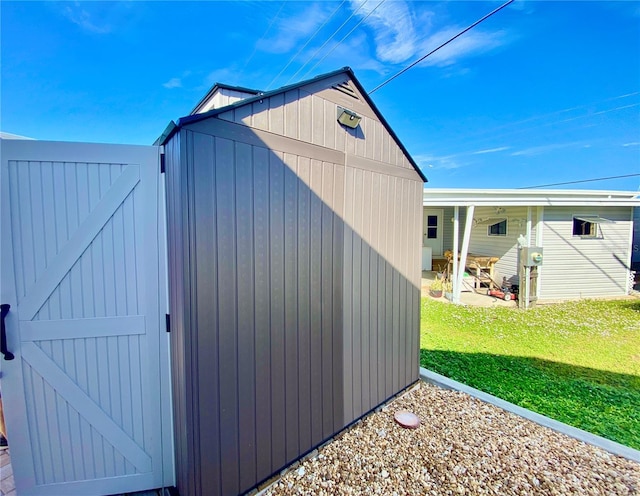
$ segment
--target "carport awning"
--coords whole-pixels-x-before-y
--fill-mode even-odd
[[[593,223],[614,223],[616,222],[605,218],[604,218],[597,216],[576,216],[573,218],[583,221]]]
[[[506,221],[508,219],[505,217],[491,217],[493,218],[488,218],[474,219],[474,221],[475,225],[491,225]]]

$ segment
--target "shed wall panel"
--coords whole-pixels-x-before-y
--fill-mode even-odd
[[[193,222],[201,227],[198,233],[198,242],[194,244],[195,256],[189,260],[197,263],[198,271],[191,283],[195,286],[195,303],[197,310],[198,325],[215,328],[218,326],[218,313],[211,303],[216,302],[218,261],[217,250],[209,253],[209,246],[217,247],[216,230],[216,219],[208,215],[202,216],[206,209],[193,209]],[[193,388],[197,388],[199,384],[207,384],[214,392],[208,395],[202,396],[195,392],[196,399],[192,400],[197,408],[197,419],[208,418],[217,423],[220,414],[219,389],[219,381],[209,380],[218,370],[212,371],[209,365],[197,368],[198,374],[194,378]],[[221,482],[220,463],[220,438],[210,429],[203,429],[200,436],[194,436],[194,442],[197,446],[204,439],[206,443],[211,443],[215,448],[210,453],[212,470],[197,475],[198,484],[219,486]],[[215,170],[212,166],[203,168],[203,173],[194,184],[194,194],[193,198],[195,202],[208,204],[210,210],[214,210]],[[211,364],[211,358],[216,357],[219,346],[216,333],[210,333],[198,337],[197,343],[193,343],[196,363]],[[215,139],[209,136],[188,134],[185,136],[188,149],[196,147],[201,151],[197,158],[201,163],[210,164],[215,163]],[[187,161],[191,179],[195,169],[194,156],[189,154],[191,160]],[[217,364],[219,360],[215,359],[213,363]]]
[[[189,173],[186,161],[186,149],[181,146],[184,142],[185,132],[180,132],[174,136],[170,142],[165,145],[167,209],[169,276],[171,281],[169,296],[170,309],[173,319],[171,324],[172,370],[172,384],[175,442],[176,484],[189,494],[196,494],[199,483],[199,472],[196,461],[193,426],[196,417],[193,405],[193,389],[194,365],[195,360],[193,346],[193,334],[184,331],[191,328],[191,318],[190,299],[184,298],[185,292],[189,292],[191,281],[190,259],[188,249],[190,244],[189,235],[189,227],[190,205],[182,200],[187,197]]]
[[[278,100],[255,101],[251,113],[233,112],[233,118],[243,124],[208,125],[204,120],[182,130],[166,146],[176,156],[167,175],[170,217],[175,224],[170,231],[172,286],[171,308],[177,334],[172,336],[176,359],[176,420],[182,424],[177,432],[178,486],[188,494],[236,494],[247,490],[319,444],[418,378],[419,273],[422,184],[417,174],[382,162],[385,131],[379,123],[369,124],[367,135],[378,143],[364,143],[362,154],[369,159],[348,166],[345,154],[332,148],[351,139],[353,152],[359,137],[336,125],[317,125],[301,114],[335,118],[335,105],[322,98],[296,90]],[[274,141],[283,150],[275,150],[262,140],[278,134],[291,136]]]

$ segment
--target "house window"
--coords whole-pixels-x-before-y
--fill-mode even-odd
[[[507,236],[507,219],[488,225],[488,236]]]
[[[588,237],[602,237],[603,235],[600,225],[603,224],[615,224],[615,221],[594,215],[588,216],[577,216],[573,217],[573,236]]]
[[[573,236],[590,237],[595,237],[597,233],[597,224],[584,219],[573,217]]]
[[[427,239],[437,239],[438,219],[437,215],[427,215]]]

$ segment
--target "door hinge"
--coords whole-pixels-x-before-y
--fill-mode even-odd
[[[165,318],[166,328],[166,332],[169,333],[170,333],[170,315],[168,314],[166,314]]]
[[[165,173],[165,155],[166,154],[162,153],[160,155],[160,174]]]

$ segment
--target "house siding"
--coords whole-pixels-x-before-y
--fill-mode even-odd
[[[540,297],[544,299],[561,299],[608,296],[618,296],[627,294],[628,268],[631,256],[629,239],[631,227],[631,209],[627,207],[546,207],[544,213],[544,227],[543,234],[544,260],[540,276],[541,292]],[[612,224],[600,224],[598,238],[581,238],[572,235],[572,220],[574,215],[597,215],[616,222]]]
[[[504,276],[511,284],[518,284],[518,257],[517,240],[519,236],[526,234],[527,207],[507,207],[500,214],[496,214],[495,207],[477,207],[474,214],[474,219],[497,218],[507,218],[507,236],[488,236],[488,225],[484,224],[472,226],[468,253],[480,255],[488,255],[501,258],[495,266],[495,279],[497,283],[501,283]],[[444,207],[443,233],[444,237],[444,250],[453,250],[453,240],[454,226],[452,220],[454,213],[454,207]],[[458,250],[461,250],[463,238],[467,207],[459,207],[459,243]],[[532,245],[535,238],[536,209],[532,209]]]
[[[181,494],[236,494],[247,491],[418,379],[422,182],[415,170],[356,155],[356,139],[349,153],[349,130],[335,126],[335,113],[325,112],[326,99],[286,94],[265,99],[265,109],[235,108],[233,121],[213,118],[188,125],[168,143],[167,151],[176,159],[167,161],[168,205],[170,223],[169,254],[172,277],[171,304],[175,364],[177,485]],[[285,101],[314,114],[312,119],[293,112]],[[361,151],[376,148],[366,143]],[[373,141],[375,131],[366,135]]]
[[[444,207],[443,224],[443,251],[449,250],[453,250],[453,243],[454,225],[453,221],[454,215],[454,207]],[[462,243],[462,234],[464,231],[464,225],[466,221],[466,207],[459,207],[459,223],[460,227],[459,236],[459,243],[458,249],[459,251]]]
[[[488,225],[484,224],[473,226],[469,248],[470,253],[499,257],[500,259],[495,265],[495,280],[499,285],[505,277],[510,284],[518,284],[518,270],[519,252],[517,242],[518,236],[526,234],[527,207],[515,207],[505,208],[503,213],[497,214],[494,207],[481,207],[475,209],[474,219],[493,218],[507,218],[507,236],[488,236]],[[535,236],[536,210],[532,208],[532,227],[531,244],[534,244]]]

